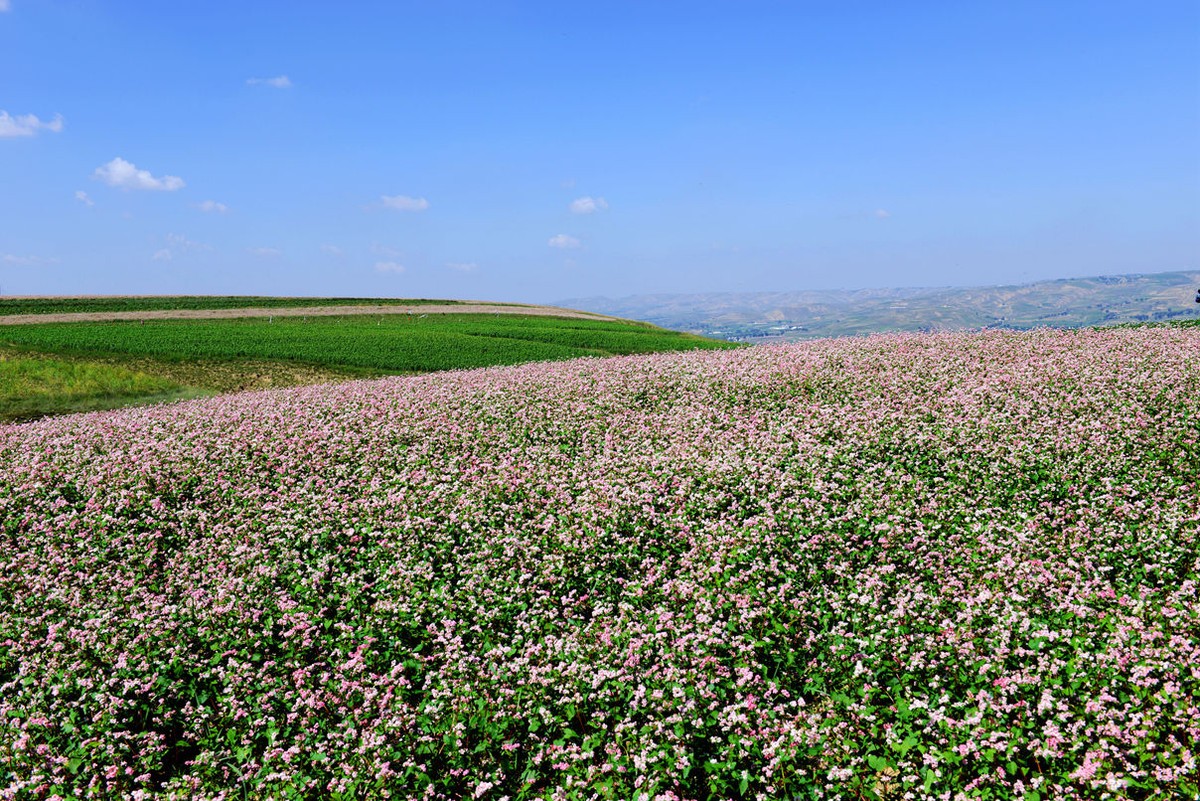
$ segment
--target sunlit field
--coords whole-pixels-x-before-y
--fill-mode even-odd
[[[161,401],[173,397],[162,387],[173,387],[176,396],[343,380],[353,377],[419,373],[578,357],[737,347],[732,343],[708,339],[629,320],[592,320],[550,316],[479,314],[354,314],[331,316],[270,316],[229,319],[189,319],[70,322],[0,325],[0,359],[40,365],[58,364],[60,373],[104,375],[110,390],[90,389],[89,405],[80,403],[78,386],[58,380],[14,381],[0,363],[0,421],[28,418],[67,411]],[[118,298],[105,301],[254,302],[257,298]],[[43,313],[58,313],[71,308],[66,298],[61,307],[45,306]],[[126,379],[135,373],[142,379],[135,386]]]
[[[0,342],[46,352],[113,353],[181,360],[204,359],[264,359],[398,371],[425,372],[537,361],[702,348],[731,348],[735,345],[627,320],[586,320],[543,316],[479,314],[391,315],[354,315],[327,317],[257,317],[217,320],[170,320],[107,322],[79,322],[0,326]]]
[[[776,799],[1063,799],[1195,797],[1200,719],[1200,328],[1163,328],[880,336],[777,347],[585,359],[263,392],[0,427],[0,798]]]
[[[83,363],[42,357],[29,359],[0,349],[0,420],[50,413],[61,413],[123,405],[135,400],[151,399],[170,400],[184,395],[184,388],[164,377],[112,365]]]
[[[0,297],[0,315],[51,314],[108,312],[135,312],[170,310],[203,310],[257,308],[294,308],[367,305],[374,306],[459,305],[461,301],[445,300],[390,298],[344,298],[249,296],[213,296],[162,295],[158,296],[32,297]]]

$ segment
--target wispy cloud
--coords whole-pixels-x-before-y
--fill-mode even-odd
[[[403,265],[393,261],[379,261],[375,263],[374,268],[378,273],[392,273],[397,274],[404,273],[406,269]]]
[[[876,218],[883,219],[890,218],[891,214],[888,210],[882,209],[878,209],[874,211],[874,215]]]
[[[0,12],[5,12],[10,10],[10,5],[9,0],[0,0]]]
[[[225,204],[211,200],[206,200],[196,204],[196,208],[206,213],[212,213],[225,214],[229,211],[229,207]]]
[[[78,201],[90,207],[95,205],[94,201],[90,197],[84,190],[77,190],[74,194],[74,198]]]
[[[384,207],[399,211],[409,211],[418,212],[427,210],[430,207],[428,201],[422,197],[413,197],[402,195],[391,196],[383,195],[380,199]]]
[[[377,243],[372,243],[370,249],[373,254],[390,259],[395,259],[404,256],[403,251],[389,246]]]
[[[0,264],[12,266],[43,266],[57,263],[58,259],[33,256],[20,256],[13,254],[0,254]]]
[[[127,190],[168,191],[175,191],[186,186],[180,177],[167,175],[160,178],[154,177],[149,171],[139,169],[133,164],[117,156],[111,161],[95,170],[92,177],[102,181],[110,186]]]
[[[250,78],[246,80],[247,85],[255,86],[260,85],[278,89],[287,89],[292,87],[293,85],[287,75],[281,75],[280,76],[268,78]]]
[[[459,272],[466,273],[474,272],[478,269],[478,265],[473,262],[448,262],[444,265],[449,269]]]
[[[169,246],[181,250],[195,251],[212,250],[211,246],[191,240],[184,235],[175,233],[167,233],[166,239]]]
[[[320,244],[320,250],[324,253],[334,256],[341,256],[343,252],[342,248],[331,244]]]
[[[157,250],[152,257],[154,261],[171,261],[177,253],[195,252],[213,250],[210,245],[191,240],[184,235],[176,233],[168,233],[165,237],[167,247]]]
[[[282,255],[282,251],[280,249],[272,247],[255,247],[247,249],[247,252],[261,258],[276,258]]]
[[[552,237],[547,241],[550,247],[561,249],[575,249],[581,246],[580,240],[566,234],[559,234]]]
[[[63,119],[61,115],[55,115],[54,119],[47,121],[40,120],[36,115],[31,114],[12,116],[6,111],[0,110],[0,138],[31,137],[44,130],[57,133],[63,129]],[[0,0],[1,4],[5,0]]]
[[[609,209],[608,202],[602,197],[595,198],[588,196],[584,196],[572,201],[569,206],[571,213],[585,215]]]

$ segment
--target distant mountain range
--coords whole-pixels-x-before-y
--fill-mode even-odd
[[[951,330],[996,327],[1023,329],[1045,326],[1078,327],[1141,321],[1200,319],[1200,304],[1195,303],[1195,292],[1200,286],[1200,270],[1053,280],[1013,286],[938,288],[924,288],[635,295],[621,298],[581,298],[560,301],[566,307],[647,321],[664,327],[733,340],[793,340],[894,331]]]

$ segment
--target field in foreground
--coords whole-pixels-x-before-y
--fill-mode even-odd
[[[15,359],[32,354],[69,361],[82,369],[137,372],[197,394],[344,379],[351,376],[416,373],[558,359],[705,348],[726,348],[732,345],[631,321],[524,315],[466,314],[356,314],[341,316],[263,316],[232,319],[146,320],[0,325],[0,356]],[[94,393],[85,399],[48,393],[50,388],[6,383],[6,374],[0,370],[0,420],[61,411],[66,404],[91,402],[101,409],[137,400],[139,395]],[[148,386],[141,399],[162,400],[161,390]]]
[[[1196,795],[1200,733],[1200,330],[1150,328],[1094,331],[887,336],[789,346],[541,364],[224,397],[164,407],[47,420],[0,430],[0,797],[357,798],[967,798],[1178,798]]]

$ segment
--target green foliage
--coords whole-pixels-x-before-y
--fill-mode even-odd
[[[48,352],[123,354],[169,359],[264,359],[372,369],[396,373],[437,371],[570,358],[704,348],[720,348],[732,345],[629,322],[584,320],[538,316],[471,314],[406,315],[405,314],[307,318],[297,317],[42,324],[0,327],[0,343]]]
[[[0,353],[0,420],[18,419],[51,413],[108,407],[128,404],[149,399],[164,400],[182,396],[184,388],[165,378],[110,365],[42,358],[8,358]]]
[[[144,414],[69,419],[0,430],[0,768],[17,797],[540,799],[912,799],[1195,798],[1199,533],[1195,491],[1200,442],[1195,337],[1164,328],[1123,331],[878,338],[672,357],[564,363],[245,396]]]

